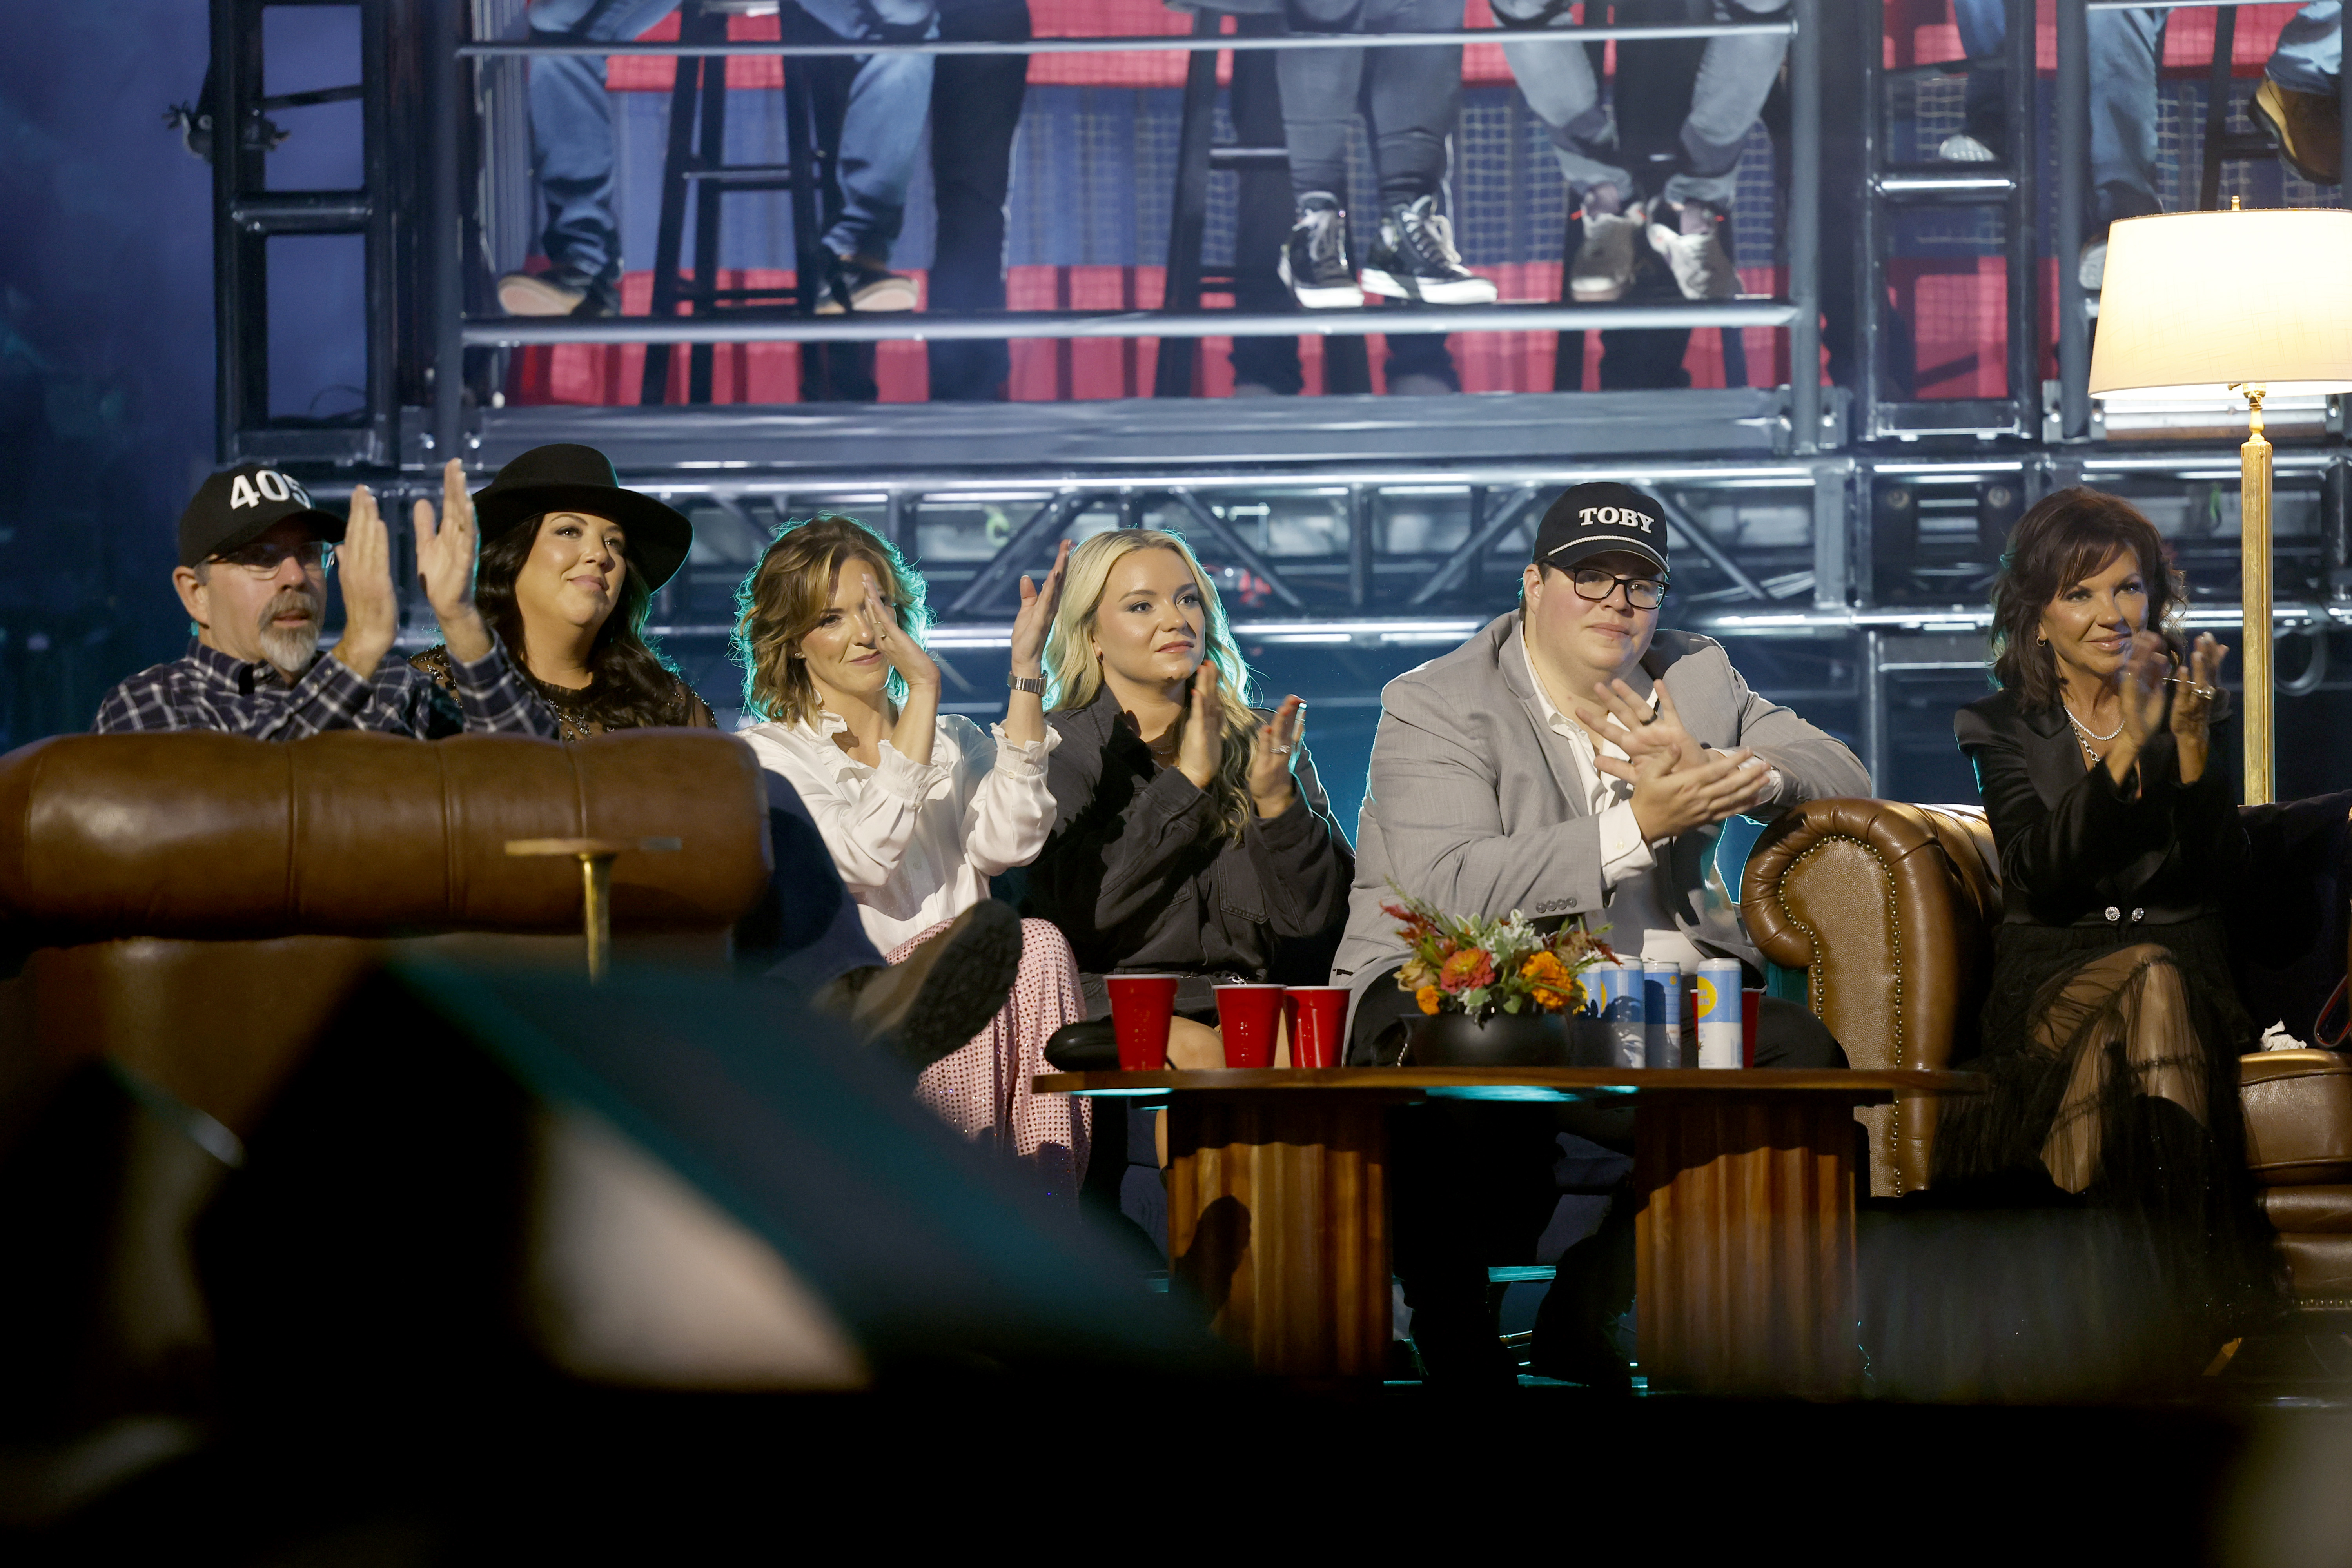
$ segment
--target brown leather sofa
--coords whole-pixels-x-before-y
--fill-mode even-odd
[[[1809,802],[1777,819],[1753,847],[1743,876],[1742,911],[1751,935],[1769,961],[1805,973],[1809,1001],[1858,1067],[1943,1068],[1969,1051],[1986,986],[2001,901],[1997,855],[1980,809],[1859,799]],[[2299,1304],[2310,1310],[2352,1310],[2352,1062],[2327,1050],[2296,1049],[2258,1053],[2241,1058],[2249,1154]],[[1870,1134],[1873,1194],[1895,1197],[1928,1185],[1937,1101],[1915,1097],[1858,1112]]]
[[[73,1064],[97,1056],[242,1133],[319,1028],[395,942],[500,942],[513,957],[581,963],[582,880],[572,858],[509,857],[510,839],[676,837],[677,852],[622,855],[612,870],[615,947],[658,945],[667,962],[724,963],[730,929],[764,895],[770,858],[764,789],[755,759],[737,740],[703,731],[620,732],[572,746],[505,736],[458,737],[434,743],[347,731],[279,745],[212,733],[54,737],[0,758],[0,931],[22,969],[0,988],[0,1104],[21,1114]]]
[[[0,1258],[24,1288],[0,1300],[0,1403],[13,1441],[123,1425],[164,1454],[197,1441],[213,1397],[213,1334],[189,1251],[191,1231],[278,1092],[347,1001],[387,958],[418,944],[584,974],[582,878],[574,859],[509,857],[504,845],[517,838],[676,838],[677,852],[623,855],[612,873],[615,959],[723,965],[733,925],[765,900],[771,854],[765,789],[748,747],[709,731],[616,733],[572,746],[513,737],[461,737],[436,742],[345,731],[280,745],[207,733],[54,737],[0,758],[0,929],[9,977],[0,981]]]

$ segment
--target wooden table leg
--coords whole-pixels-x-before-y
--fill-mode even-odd
[[[1212,1310],[1214,1331],[1249,1352],[1260,1373],[1301,1379],[1371,1379],[1384,1375],[1391,1336],[1391,1252],[1385,1173],[1385,1097],[1298,1090],[1249,1100],[1179,1093],[1168,1110],[1170,1241],[1174,1274]]]
[[[1859,1379],[1854,1279],[1854,1124],[1851,1105],[1818,1096],[1691,1092],[1643,1095],[1636,1114],[1638,1361],[1652,1387],[1836,1397],[1855,1393]]]

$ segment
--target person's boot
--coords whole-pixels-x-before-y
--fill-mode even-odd
[[[1701,300],[1730,299],[1737,294],[1739,281],[1737,269],[1720,237],[1724,216],[1703,202],[1692,201],[1677,206],[1663,202],[1654,205],[1647,235],[1654,250],[1667,261],[1680,291],[1687,300]]]
[[[1637,263],[1636,241],[1646,225],[1642,206],[1624,207],[1615,184],[1602,184],[1585,194],[1582,205],[1582,237],[1570,268],[1570,297],[1576,303],[1609,303],[1621,300],[1632,283]]]
[[[1365,302],[1348,248],[1347,215],[1331,193],[1309,192],[1299,198],[1297,221],[1285,242],[1276,264],[1277,275],[1302,308],[1309,309],[1359,308]]]
[[[918,1073],[962,1047],[983,1030],[1003,1008],[1015,979],[1022,954],[1021,918],[1009,905],[988,899],[971,907],[897,964],[853,969],[827,983],[812,999],[812,1006],[846,1020],[864,1048],[888,1055]]]
[[[1468,270],[1453,244],[1449,219],[1435,211],[1435,196],[1425,195],[1409,205],[1391,207],[1382,216],[1378,237],[1370,247],[1360,279],[1365,293],[1441,305],[1479,305],[1494,303],[1498,295],[1495,283]]]
[[[2342,162],[2341,105],[2336,94],[2316,94],[2284,89],[2266,77],[2259,85],[2249,105],[2249,116],[2278,142],[2281,157],[2298,176],[2317,184],[2334,184],[2340,179]]]

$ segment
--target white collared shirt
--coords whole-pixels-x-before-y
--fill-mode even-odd
[[[847,724],[831,711],[820,710],[817,723],[762,723],[741,731],[762,764],[793,785],[814,820],[871,940],[882,952],[989,896],[990,877],[1033,861],[1055,825],[1057,808],[1045,779],[1047,757],[1062,738],[1050,725],[1040,742],[1010,743],[998,724],[985,732],[963,715],[942,714],[938,721],[930,763],[914,763],[885,739],[872,767],[852,758],[833,740]]]

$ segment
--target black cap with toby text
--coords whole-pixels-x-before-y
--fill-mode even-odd
[[[254,542],[278,523],[290,519],[306,522],[316,538],[333,543],[344,538],[345,519],[314,506],[300,483],[267,464],[250,462],[208,476],[182,516],[178,532],[180,565],[194,566],[210,558],[232,552]]]
[[[1559,496],[1544,515],[1537,531],[1532,558],[1535,564],[1566,570],[1588,559],[1612,552],[1631,553],[1653,563],[1662,574],[1668,571],[1664,510],[1655,500],[1619,482],[1591,482],[1572,487]]]

